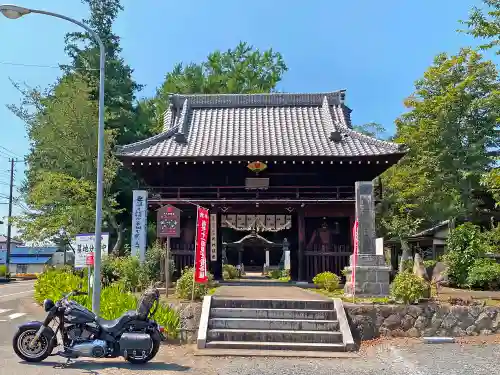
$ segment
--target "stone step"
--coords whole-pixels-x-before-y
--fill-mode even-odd
[[[292,309],[267,309],[245,308],[211,308],[210,313],[210,317],[217,318],[248,318],[253,319],[257,318],[270,319],[291,319],[314,320],[336,320],[337,316],[336,311],[332,309],[328,310],[314,310]]]
[[[300,309],[323,310],[334,310],[334,306],[333,301],[323,300],[304,300],[300,301],[294,300],[246,299],[239,299],[227,298],[213,297],[211,303],[211,308],[243,308],[266,309]]]
[[[339,331],[339,323],[335,320],[310,320],[288,319],[259,319],[237,318],[210,318],[208,329],[241,329],[264,330],[290,330],[295,331],[299,330],[312,331]]]
[[[211,341],[242,341],[265,342],[284,342],[307,343],[342,343],[342,335],[340,332],[330,331],[305,331],[283,330],[263,330],[241,329],[208,329],[207,336],[207,343]]]
[[[342,343],[312,343],[290,342],[271,342],[249,341],[211,341],[206,344],[206,349],[225,349],[232,350],[230,349],[251,350],[272,350],[295,351],[302,351],[339,352],[345,352],[347,347]]]

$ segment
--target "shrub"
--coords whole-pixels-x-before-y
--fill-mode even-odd
[[[141,267],[139,259],[134,256],[117,257],[113,256],[104,257],[102,268],[102,280],[103,286],[108,286],[119,281],[127,291],[135,291],[141,287],[140,279],[141,273]]]
[[[448,266],[448,275],[452,284],[461,287],[466,287],[469,270],[477,259],[481,258],[488,251],[488,241],[485,235],[481,231],[479,227],[470,223],[466,223],[455,228],[450,234],[447,240],[447,252],[444,257],[444,259]]]
[[[278,269],[274,269],[269,272],[269,277],[272,279],[279,279],[282,275],[282,271]]]
[[[143,287],[154,283],[160,280],[161,271],[162,267],[161,263],[164,262],[165,256],[165,249],[161,245],[159,241],[156,241],[153,246],[147,249],[144,262],[141,268],[141,281],[140,283]],[[169,263],[170,275],[170,280],[172,280],[173,273],[175,272],[175,263],[173,258],[171,255]]]
[[[170,337],[177,338],[180,326],[180,316],[178,312],[174,309],[162,303],[161,302],[154,316],[155,321],[159,324],[164,327]]]
[[[82,286],[82,290],[87,292],[87,280],[71,272],[64,268],[59,269],[47,269],[46,271],[39,275],[34,285],[34,298],[37,303],[42,304],[44,299],[48,298],[54,301],[61,299],[63,295],[79,288],[80,283]]]
[[[239,273],[238,269],[234,266],[229,264],[224,264],[223,267],[223,276],[225,280],[228,280],[235,279],[239,278]]]
[[[337,289],[338,289],[340,282],[340,277],[335,274],[331,272],[324,272],[317,274],[313,279],[313,283],[319,287],[320,288],[329,291],[333,291]]]
[[[485,289],[495,290],[499,288],[500,284],[500,265],[495,261],[491,259],[482,258],[475,261],[469,270],[467,281],[468,286],[472,288]]]
[[[280,281],[286,282],[291,280],[290,274],[290,270],[285,269],[281,271],[281,274],[279,278]]]
[[[405,271],[397,274],[391,286],[391,296],[395,299],[404,303],[407,304],[413,303],[424,297],[427,292],[429,288],[427,282],[418,276],[409,271]]]
[[[7,266],[5,265],[0,265],[0,277],[6,277],[7,275]]]
[[[424,259],[423,264],[426,269],[428,268],[431,268],[435,266],[437,264],[437,260],[430,259],[432,260],[425,260]]]
[[[191,299],[193,294],[193,289],[194,267],[188,268],[187,266],[182,272],[181,277],[177,280],[176,285],[176,293],[178,297],[185,299]],[[209,280],[207,284],[194,283],[194,299],[198,300],[205,296],[210,288],[213,280],[213,275],[209,274]]]
[[[55,301],[61,298],[65,294],[73,290],[78,289],[80,282],[84,287],[82,290],[86,291],[87,280],[66,269],[48,269],[41,274],[35,283],[35,299],[40,305],[46,297]],[[137,299],[134,294],[127,290],[122,283],[116,283],[104,288],[101,293],[101,303],[100,316],[105,319],[115,319],[122,315],[125,311],[137,309]],[[180,326],[180,318],[178,312],[174,309],[164,304],[160,304],[154,317],[158,324],[164,326],[168,335],[176,337]],[[71,298],[89,309],[92,308],[91,296],[80,296]]]

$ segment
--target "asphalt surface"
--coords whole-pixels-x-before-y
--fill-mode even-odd
[[[12,351],[11,341],[17,325],[26,321],[43,319],[45,313],[33,302],[32,295],[33,282],[17,282],[9,284],[0,284],[0,375],[115,375],[158,374],[167,375],[184,373],[188,374],[249,375],[269,375],[273,374],[302,375],[310,374],[319,375],[491,375],[500,375],[500,349],[499,340],[489,340],[490,343],[429,345],[420,343],[419,340],[407,341],[389,341],[363,350],[358,359],[335,359],[247,358],[242,357],[228,358],[201,357],[193,356],[190,348],[170,346],[163,346],[153,363],[143,366],[133,366],[120,358],[109,360],[78,359],[65,369],[60,367],[66,360],[56,356],[49,357],[46,361],[38,364],[23,363]]]

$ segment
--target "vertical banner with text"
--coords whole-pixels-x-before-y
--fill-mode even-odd
[[[356,220],[353,226],[353,243],[354,245],[353,258],[351,266],[352,272],[351,276],[352,294],[354,298],[356,287],[356,269],[358,257],[359,243],[359,236],[358,232],[359,224],[358,220]]]
[[[217,261],[217,214],[211,214],[210,217],[210,260],[213,261]]]
[[[198,283],[205,283],[208,281],[207,260],[207,255],[206,251],[209,228],[209,210],[202,207],[197,207],[197,216],[196,239],[195,248],[194,281]]]
[[[132,224],[131,253],[132,255],[140,257],[139,258],[142,264],[143,260],[144,262],[147,242],[147,202],[148,192],[144,190],[133,190]]]

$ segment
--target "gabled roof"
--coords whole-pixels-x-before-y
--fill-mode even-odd
[[[145,140],[117,148],[117,155],[123,158],[158,158],[175,159],[260,156],[277,157],[342,157],[405,154],[402,145],[375,139],[359,133],[352,129],[350,118],[350,109],[344,104],[345,90],[335,92],[312,94],[291,94],[281,93],[259,94],[189,95],[171,95],[170,100],[170,108],[164,113],[164,127],[162,133]]]
[[[7,237],[3,235],[0,235],[0,243],[7,243]],[[22,244],[23,242],[15,240],[14,238],[11,238],[11,243],[14,244]]]

